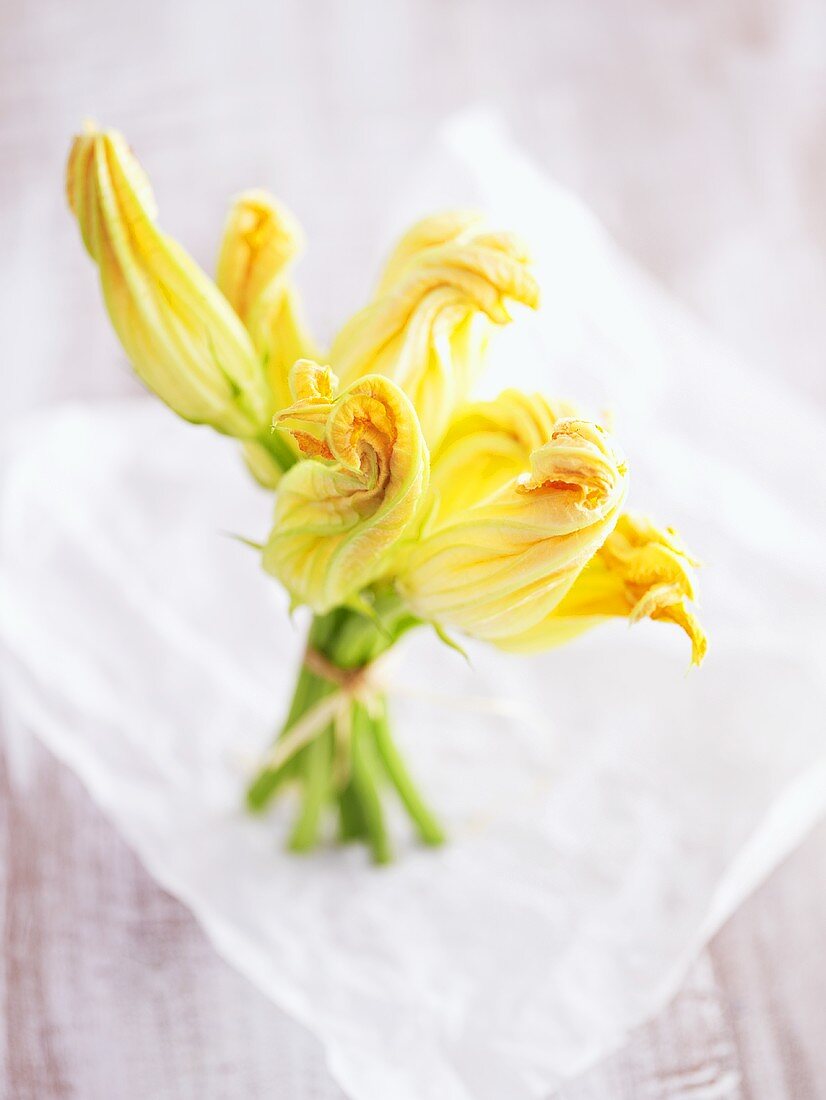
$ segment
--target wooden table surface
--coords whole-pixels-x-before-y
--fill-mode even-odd
[[[30,738],[15,729],[2,778],[2,883],[4,950],[2,986],[6,1026],[0,1045],[9,1100],[145,1098],[331,1100],[344,1096],[327,1073],[319,1043],[218,957],[186,908],[158,887],[90,800],[76,778]],[[555,1094],[561,1100],[590,1100],[689,1097],[718,1100],[743,1097],[804,1100],[826,1096],[826,965],[823,959],[826,895],[822,872],[826,855],[825,822],[736,913],[694,965],[678,997],[657,1018],[634,1031],[623,1049]]]
[[[0,206],[4,401],[0,419],[9,422],[44,400],[132,391],[134,383],[122,369],[60,194],[62,163],[71,131],[89,113],[126,130],[153,177],[166,224],[207,264],[227,197],[245,186],[267,185],[297,209],[316,248],[303,268],[312,282],[331,264],[340,277],[310,312],[322,330],[348,307],[380,240],[374,213],[412,170],[438,120],[452,109],[481,100],[500,108],[521,141],[547,169],[583,195],[625,247],[762,371],[775,371],[823,406],[826,272],[826,10],[820,2],[597,0],[590,4],[432,0],[405,2],[218,4],[154,0],[127,8],[94,0],[0,1]],[[339,1096],[316,1041],[218,958],[188,912],[153,882],[71,774],[3,711],[0,769],[0,894],[4,945],[0,983],[6,1025],[0,1040],[5,1095],[15,1100],[274,1097],[321,1100]],[[721,930],[691,970],[678,997],[658,1017],[630,1035],[624,1048],[556,1094],[567,1099],[686,1097],[826,1097],[826,825],[821,825]]]

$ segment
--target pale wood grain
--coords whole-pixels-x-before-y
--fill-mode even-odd
[[[624,1049],[558,1093],[559,1100],[596,1100],[603,1097],[656,1097],[701,1096],[709,1100],[747,1097],[751,1100],[815,1100],[826,1095],[826,977],[822,946],[826,901],[826,826],[824,822],[722,928],[686,979],[682,992],[664,1012],[631,1035]]]
[[[337,1100],[343,1095],[326,1071],[318,1042],[219,959],[187,910],[157,886],[87,796],[77,779],[34,741],[16,730],[0,778],[3,793],[4,891],[3,896],[6,1095],[24,1100],[46,1098],[173,1097],[179,1100],[282,1097],[300,1100]],[[822,1095],[826,1060],[826,970],[822,958],[826,886],[820,870],[826,859],[826,824],[822,825],[724,927],[688,975],[680,995],[658,1017],[632,1033],[623,1049],[554,1094],[560,1100],[623,1100],[691,1096],[714,1100],[739,1098],[815,1100]]]
[[[735,1100],[743,1095],[743,1077],[736,1036],[727,1009],[727,995],[717,978],[710,953],[705,951],[691,970],[678,997],[655,1019],[630,1035],[623,1049],[558,1092],[556,1100],[597,1100],[609,1096],[642,1098],[689,1096],[702,1096],[709,1100]]]
[[[16,1100],[140,1098],[183,1098],[288,1097],[335,1100],[343,1095],[327,1074],[318,1042],[218,957],[186,908],[158,887],[89,799],[76,777],[18,730],[0,778],[4,811],[5,887],[3,899],[6,1096]]]

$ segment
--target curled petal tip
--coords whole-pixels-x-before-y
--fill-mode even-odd
[[[291,391],[296,401],[311,400],[317,399],[331,402],[339,387],[339,380],[331,368],[327,365],[320,365],[311,359],[299,359],[291,369],[289,378]]]
[[[707,651],[707,637],[698,619],[687,605],[696,599],[695,560],[686,550],[673,528],[659,528],[648,519],[626,513],[620,517],[616,527],[560,609],[560,615],[575,613],[592,615],[601,613],[625,615],[632,623],[647,618],[676,624],[686,633],[692,644],[692,664],[700,665]]]
[[[576,409],[563,401],[550,402],[540,394],[528,394],[509,388],[493,400],[469,403],[453,418],[442,442],[432,457],[432,483],[434,494],[438,494],[438,507],[441,514],[455,513],[490,496],[498,489],[515,480],[517,487],[529,481],[531,457],[551,439],[556,425],[565,418],[576,419]]]
[[[321,613],[354,597],[359,591],[382,573],[390,553],[419,510],[426,488],[430,462],[416,414],[405,395],[390,380],[377,376],[364,377],[330,400],[331,372],[310,363],[296,368],[295,389],[307,395],[281,414],[309,460],[294,466],[280,481],[273,529],[264,552],[264,568],[281,579],[295,600]]]
[[[370,372],[386,375],[398,383],[410,397],[418,411],[429,447],[438,445],[454,411],[467,397],[472,383],[484,360],[492,328],[510,322],[509,302],[518,302],[535,308],[540,292],[526,260],[526,250],[512,235],[484,230],[477,215],[459,213],[426,220],[405,236],[387,266],[374,301],[347,323],[334,341],[329,357],[345,383]]]
[[[274,416],[273,426],[286,428],[290,432],[303,453],[319,457],[328,457],[326,444],[318,448],[311,440],[313,435],[306,430],[307,425],[315,425],[317,431],[326,426],[339,386],[337,377],[328,366],[322,366],[311,360],[301,359],[296,362],[290,372],[289,381],[293,402]]]
[[[386,264],[376,294],[376,298],[384,293],[397,282],[401,273],[413,257],[422,252],[450,242],[467,234],[472,228],[480,226],[485,218],[480,211],[469,209],[454,209],[431,215],[415,223],[402,237],[397,244]]]
[[[557,422],[548,442],[530,455],[530,472],[519,479],[517,491],[523,493],[565,492],[573,494],[583,506],[593,505],[610,495],[618,478],[626,475],[625,464],[603,430],[592,422],[568,418]]]

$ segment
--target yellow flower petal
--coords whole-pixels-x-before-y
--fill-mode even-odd
[[[395,384],[380,376],[368,376],[353,383],[337,397],[333,392],[335,378],[328,369],[306,362],[297,364],[292,375],[295,403],[281,412],[277,420],[291,431],[308,459],[291,468],[280,481],[273,529],[264,551],[264,567],[284,583],[296,603],[306,603],[319,614],[347,601],[383,573],[392,548],[414,519],[426,489],[430,461],[418,421],[409,400]]]
[[[450,515],[485,499],[524,471],[532,453],[548,442],[559,418],[576,416],[574,405],[560,401],[551,403],[539,394],[524,394],[516,390],[506,390],[493,400],[472,403],[464,406],[454,418],[442,442],[432,457],[431,494],[440,515]]]
[[[481,231],[477,217],[461,213],[421,222],[398,246],[374,301],[346,324],[335,340],[330,355],[332,365],[345,383],[369,373],[381,373],[396,382],[414,402],[429,446],[438,444],[455,409],[466,400],[471,385],[483,362],[492,326],[506,324],[511,319],[506,304],[510,299],[535,308],[540,297],[523,246],[510,234]]]
[[[287,420],[300,421],[317,425],[325,423],[333,396],[338,387],[338,380],[328,367],[320,367],[311,360],[300,359],[293,366],[288,375],[292,395],[297,399],[289,407],[288,416],[276,420],[281,426],[288,427]],[[244,457],[250,471],[259,483],[266,488],[275,489],[279,485],[284,468],[290,466],[290,462],[280,463],[272,445],[276,439],[267,440],[267,447],[258,442],[249,442],[244,445]],[[281,433],[278,439],[291,455],[297,455],[302,451],[307,455],[325,456],[324,447],[313,446],[313,439],[307,431],[296,429],[291,435],[290,431]]]
[[[517,651],[530,651],[560,645],[612,617],[621,616],[633,621],[646,617],[680,624],[692,641],[692,663],[699,664],[706,650],[706,637],[694,614],[685,605],[695,598],[694,562],[670,527],[663,530],[636,516],[620,515],[616,527],[576,579],[559,604],[523,634],[515,633],[499,641],[501,647]],[[431,480],[432,513],[439,522],[485,500],[519,475],[552,435],[558,417],[572,417],[577,412],[572,405],[508,389],[492,401],[469,404],[455,417],[439,449],[433,454]]]
[[[584,420],[562,419],[555,424],[549,440],[530,455],[530,472],[524,472],[486,499],[454,514],[441,514],[430,531],[410,547],[397,584],[414,612],[427,620],[502,645],[538,626],[561,600],[585,565],[607,538],[617,521],[627,488],[627,468],[601,428]]]
[[[270,400],[266,380],[248,335],[224,296],[184,251],[155,225],[156,209],[149,182],[120,133],[89,130],[75,139],[67,166],[67,193],[87,250],[98,265],[105,302],[114,327],[132,363],[142,380],[181,416],[190,421],[209,424],[220,431],[243,438],[257,435],[268,424]]]
[[[685,605],[696,597],[694,570],[695,564],[672,528],[660,529],[648,520],[625,513],[619,519],[616,527],[555,609],[531,630],[509,639],[505,647],[517,651],[529,651],[561,644],[612,617],[624,617],[634,622],[646,617],[675,623],[685,631],[692,643],[692,664],[699,665],[706,653],[707,638],[695,615]]]
[[[382,273],[375,297],[378,297],[390,290],[403,273],[405,268],[416,254],[433,247],[446,244],[468,234],[471,229],[481,227],[485,219],[480,212],[460,209],[438,213],[427,217],[414,224],[400,239],[390,256]]]
[[[241,195],[232,206],[225,228],[217,269],[216,282],[246,326],[264,363],[273,396],[272,413],[276,412],[290,404],[289,373],[296,360],[315,356],[314,346],[301,320],[297,294],[291,283],[291,267],[304,248],[303,234],[297,222],[289,211],[264,191],[250,191]]]

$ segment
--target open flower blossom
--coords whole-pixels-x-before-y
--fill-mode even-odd
[[[389,376],[408,394],[417,410],[428,446],[435,446],[445,432],[453,412],[465,401],[483,362],[492,327],[510,322],[509,300],[537,308],[540,291],[530,270],[526,249],[512,234],[486,231],[478,215],[461,211],[421,221],[401,242],[390,259],[373,301],[345,325],[333,342],[329,360],[344,383],[371,372]]]
[[[305,851],[321,836],[322,810],[335,806],[341,839],[364,838],[378,861],[391,855],[379,791],[390,782],[425,844],[439,844],[445,835],[419,794],[391,738],[384,695],[371,678],[372,663],[413,627],[431,624],[445,641],[455,632],[516,652],[551,648],[611,619],[671,622],[689,637],[694,665],[705,657],[706,637],[693,611],[696,562],[673,530],[624,511],[629,485],[627,462],[609,434],[570,403],[508,389],[492,401],[473,401],[472,388],[497,328],[511,321],[512,303],[535,309],[540,297],[526,248],[512,234],[487,227],[480,213],[459,210],[428,217],[414,225],[391,252],[371,300],[340,329],[327,354],[318,351],[302,322],[291,272],[304,242],[295,218],[264,191],[245,192],[230,207],[213,282],[159,226],[149,182],[120,134],[88,128],[71,146],[66,191],[86,248],[97,266],[110,319],[139,377],[180,416],[239,439],[250,471],[275,497],[272,527],[260,547],[264,569],[284,585],[294,606],[307,605],[314,615],[292,703],[278,741],[248,790],[248,805],[260,810],[283,785],[299,784],[302,802],[289,845]]]
[[[700,665],[707,646],[705,634],[687,604],[696,598],[695,562],[671,528],[660,529],[650,521],[624,513],[615,513],[616,524],[566,590],[556,587],[544,614],[536,614],[532,625],[516,627],[516,616],[509,617],[514,628],[492,636],[489,628],[465,615],[461,622],[432,600],[433,593],[419,570],[431,544],[425,536],[410,557],[408,580],[403,573],[399,582],[413,604],[424,614],[513,651],[533,651],[565,643],[590,628],[618,616],[633,622],[646,618],[673,622],[684,630],[692,643],[692,662]],[[576,416],[576,407],[567,402],[550,402],[540,395],[506,390],[495,399],[467,405],[454,419],[442,445],[432,456],[431,509],[443,544],[452,537],[465,542],[468,518],[480,514],[474,506],[500,501],[503,486],[519,492],[521,477],[566,420]],[[416,586],[424,585],[424,591],[415,596]],[[525,610],[534,615],[535,604]],[[549,556],[549,577],[553,575]],[[554,488],[563,490],[561,481]]]
[[[293,368],[292,385],[295,402],[279,414],[276,421],[290,430],[309,461],[300,462],[285,474],[279,485],[273,529],[264,551],[264,568],[279,578],[297,603],[306,603],[320,614],[349,601],[382,572],[385,558],[413,520],[426,489],[430,462],[416,414],[406,395],[392,381],[376,374],[357,380],[336,397],[337,380],[329,369],[302,359]]]
[[[100,132],[90,128],[74,140],[67,169],[67,197],[79,224],[84,244],[99,270],[104,299],[115,330],[133,366],[144,382],[180,416],[240,438],[255,437],[266,428],[271,415],[268,389],[261,364],[243,324],[216,286],[174,240],[164,234],[156,225],[156,208],[149,182],[122,136],[115,132]]]
[[[599,425],[577,419],[560,419],[553,425],[549,439],[530,454],[530,470],[519,474],[489,496],[460,509],[439,514],[434,525],[412,545],[398,583],[405,600],[421,618],[500,645],[535,629],[558,604],[587,563],[605,541],[616,524],[627,490],[627,467],[615,447]],[[472,465],[455,476],[473,479]]]

